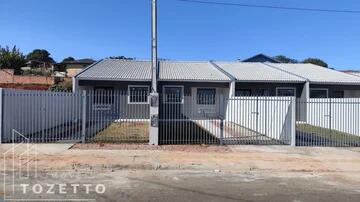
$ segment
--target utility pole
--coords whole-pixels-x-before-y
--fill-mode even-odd
[[[152,145],[158,145],[159,135],[158,124],[159,126],[159,95],[157,91],[157,80],[158,70],[157,65],[158,67],[157,48],[157,0],[152,0],[152,13],[151,21],[152,23],[151,40],[152,60],[151,64],[152,70],[152,80],[151,84],[150,103],[150,127],[149,144]]]
[[[151,87],[152,93],[157,93],[157,67],[158,63],[157,52],[157,0],[152,0],[152,28],[151,39],[152,53],[151,51],[152,57],[152,85]]]

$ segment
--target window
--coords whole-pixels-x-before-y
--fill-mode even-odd
[[[184,90],[183,86],[163,86],[163,92],[164,98],[163,102],[166,103],[183,103],[183,90]]]
[[[216,101],[216,89],[210,88],[198,88],[197,91],[197,104],[202,105],[215,105]]]
[[[114,89],[111,87],[95,87],[94,90],[94,104],[99,105],[109,105],[114,103]]]
[[[278,96],[296,96],[296,89],[294,88],[290,88],[284,87],[286,88],[278,88],[276,89],[277,95]]]
[[[345,91],[335,91],[334,94],[334,98],[344,98],[345,97],[344,92]]]
[[[328,98],[328,89],[310,89],[310,98]]]
[[[129,90],[128,103],[131,104],[146,104],[148,103],[149,87],[147,86],[131,86],[131,84],[128,88]]]
[[[270,96],[270,91],[267,89],[255,89],[254,91],[256,92],[251,95],[255,96]]]
[[[251,96],[251,89],[240,89],[238,90],[235,91],[235,96]]]

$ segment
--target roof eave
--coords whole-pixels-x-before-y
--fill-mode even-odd
[[[128,78],[130,79],[120,78],[121,79],[117,78],[104,78],[96,77],[98,78],[90,77],[79,77],[76,79],[81,80],[86,80],[103,81],[133,81],[140,82],[138,81],[143,82],[151,82],[151,79],[132,79]]]
[[[162,82],[195,82],[199,83],[204,82],[213,83],[211,82],[216,83],[228,83],[232,81],[230,80],[217,80],[199,79],[195,80],[197,79],[160,79],[157,81]]]

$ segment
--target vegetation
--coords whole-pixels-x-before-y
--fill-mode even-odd
[[[41,49],[35,49],[27,55],[26,59],[27,61],[34,60],[47,63],[55,63],[54,59],[51,57],[49,56],[51,55],[47,50]]]
[[[62,63],[66,62],[75,61],[75,58],[71,57],[66,57],[68,58],[64,58],[62,61]]]
[[[13,69],[15,72],[15,74],[20,74],[21,72],[21,67],[25,66],[26,61],[25,58],[25,57],[21,51],[15,46],[12,48],[11,49],[7,46],[4,48],[0,47],[0,69]]]
[[[360,136],[358,136],[336,130],[315,126],[308,124],[296,124],[296,130],[301,133],[306,133],[307,135],[316,136],[322,138],[324,138],[330,141],[339,141],[345,144],[348,144],[354,142],[360,142]]]
[[[40,76],[45,76],[49,77],[51,76],[53,72],[50,70],[46,70],[39,68],[35,69],[24,70],[22,73],[22,75]]]
[[[308,63],[324,67],[328,68],[328,64],[322,60],[317,58],[308,58],[304,60],[303,59],[302,63]]]
[[[297,63],[299,62],[295,59],[289,58],[283,55],[277,55],[279,56],[275,56],[274,59],[279,61],[283,63]]]
[[[51,86],[50,86],[49,90],[54,91],[72,91],[72,80],[68,79],[70,80],[66,80],[62,82],[55,84]]]
[[[136,122],[128,123],[116,122],[111,124],[106,128],[98,133],[92,140],[94,142],[110,142],[119,141],[123,142],[140,143],[145,143],[149,141],[149,123],[145,122]]]
[[[110,59],[114,59],[129,60],[133,60],[136,58],[132,58],[123,56],[111,56],[107,58]]]

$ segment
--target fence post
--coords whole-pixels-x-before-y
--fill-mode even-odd
[[[220,144],[223,145],[224,144],[223,140],[224,136],[224,117],[221,116],[220,119]]]
[[[291,97],[291,146],[294,147],[296,146],[296,97]]]
[[[87,94],[86,96],[86,90],[83,90],[82,93],[82,143],[85,143],[86,141],[86,103],[87,105],[86,100],[87,100],[86,98]]]
[[[4,104],[3,99],[3,90],[4,89],[0,88],[0,144],[2,143],[3,131],[3,102]]]

